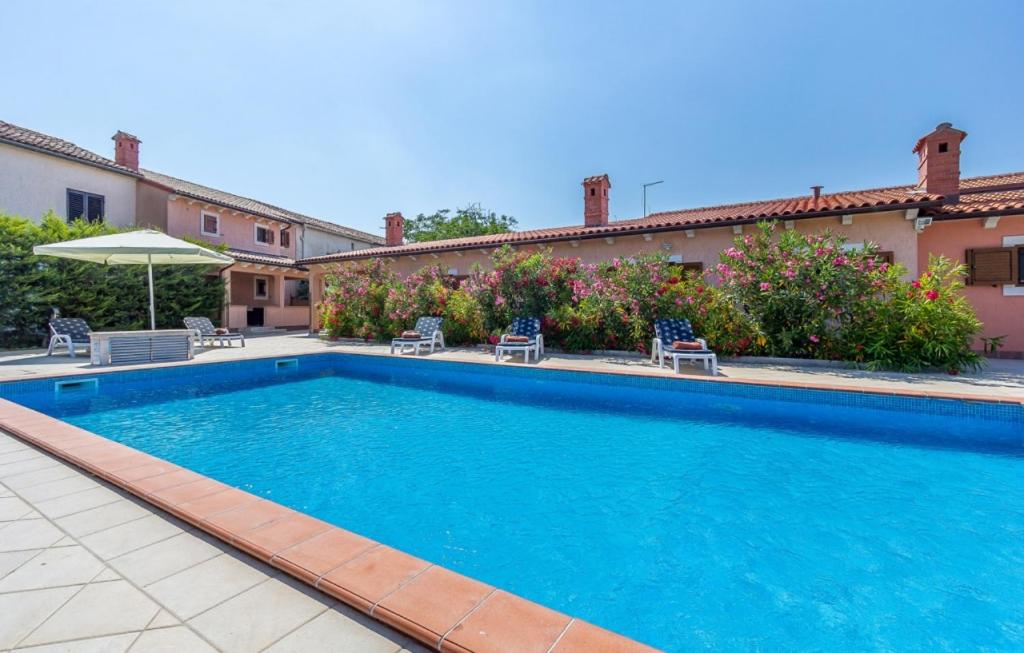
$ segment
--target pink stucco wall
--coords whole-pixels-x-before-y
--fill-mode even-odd
[[[577,257],[586,262],[593,263],[605,261],[617,257],[662,251],[670,255],[681,255],[684,262],[702,262],[707,268],[718,262],[720,252],[732,245],[735,237],[732,227],[696,229],[692,238],[683,231],[649,234],[649,241],[643,235],[617,236],[610,243],[603,238],[577,241],[576,247],[567,241],[520,247],[530,250],[550,247],[556,256]],[[903,264],[911,274],[916,274],[918,261],[916,235],[911,221],[905,220],[903,212],[883,212],[855,216],[852,225],[842,225],[840,217],[794,221],[794,229],[806,233],[819,233],[828,229],[846,236],[851,243],[874,242],[882,251],[893,251],[896,262]],[[455,268],[459,274],[467,274],[475,263],[489,266],[491,247],[486,253],[476,249],[456,253],[452,252],[399,257],[391,264],[398,274],[405,276],[425,266],[440,265],[446,269]],[[744,225],[742,233],[752,233],[756,226]]]
[[[1002,217],[995,228],[985,230],[983,218],[936,222],[922,232],[919,238],[919,266],[923,269],[927,264],[929,253],[941,254],[961,262],[965,261],[965,250],[974,248],[1003,247],[1003,237],[1024,236],[1024,216]],[[984,325],[982,336],[1007,336],[1004,345],[1004,352],[1024,352],[1024,295],[1005,295],[1003,286],[979,286],[967,286],[965,293]]]
[[[227,291],[229,302],[224,315],[225,327],[235,329],[247,327],[247,309],[254,307],[264,308],[264,327],[304,327],[310,323],[310,309],[308,305],[290,306],[285,279],[304,279],[305,273],[297,271],[284,271],[267,268],[261,270],[251,266],[237,270],[233,268],[225,273],[228,283]],[[268,283],[268,296],[264,299],[258,299],[254,296],[255,280],[257,276],[266,278]]]
[[[201,212],[205,210],[201,202],[190,203],[184,198],[179,198],[168,202],[167,217],[167,231],[169,235],[179,237],[187,235],[202,239],[215,244],[225,244],[230,247],[251,252],[294,257],[297,238],[297,227],[293,224],[290,229],[291,235],[289,247],[281,247],[280,231],[287,223],[266,220],[261,224],[275,231],[275,244],[268,246],[255,241],[255,219],[250,219],[240,214],[236,215],[230,210],[217,211],[205,209],[219,214],[220,220],[220,235],[202,234],[201,229]]]

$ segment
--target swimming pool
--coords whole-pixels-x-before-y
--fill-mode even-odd
[[[717,649],[1012,649],[1024,647],[1024,419],[1019,406],[841,393],[333,354],[266,360],[104,374],[56,393],[53,380],[0,384],[1,396],[560,610],[668,650]]]

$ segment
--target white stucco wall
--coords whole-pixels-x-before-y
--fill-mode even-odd
[[[66,220],[67,216],[67,189],[72,189],[104,196],[105,219],[116,226],[134,225],[136,198],[136,180],[131,176],[104,170],[100,168],[6,144],[0,144],[0,212],[18,215],[38,221],[50,209]]]
[[[355,240],[321,230],[309,225],[304,225],[301,251],[298,254],[298,258],[305,258],[335,253],[368,248],[373,245],[363,241]]]

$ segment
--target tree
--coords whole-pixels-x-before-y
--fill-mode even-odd
[[[429,215],[420,214],[413,219],[406,222],[404,234],[407,241],[413,243],[455,238],[504,233],[514,230],[518,224],[514,217],[482,210],[477,204],[463,208],[457,208],[453,216],[448,208]]]
[[[49,211],[38,224],[24,218],[0,214],[0,347],[37,346],[45,342],[48,319],[53,308],[59,308],[64,317],[82,317],[95,330],[148,329],[148,289],[146,266],[137,265],[106,265],[60,258],[34,255],[32,249],[36,245],[116,233],[118,229],[106,223],[78,220],[68,223]],[[180,328],[182,318],[187,315],[205,315],[217,321],[224,298],[224,282],[217,274],[217,266],[185,265],[157,266],[154,270],[157,328]]]

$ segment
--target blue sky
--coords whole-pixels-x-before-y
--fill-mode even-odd
[[[389,210],[411,215],[473,202],[518,217],[522,229],[582,222],[582,177],[610,173],[612,217],[636,217],[642,212],[640,183],[664,179],[648,196],[652,211],[804,194],[813,183],[828,191],[915,182],[914,140],[944,120],[968,131],[962,166],[965,176],[1024,169],[1024,39],[1024,4],[1017,2],[599,2],[482,2],[360,3],[179,1],[172,3],[9,0],[4,3],[3,88],[0,119],[65,138],[112,157],[111,135],[120,128],[142,138],[142,166],[378,233]]]

